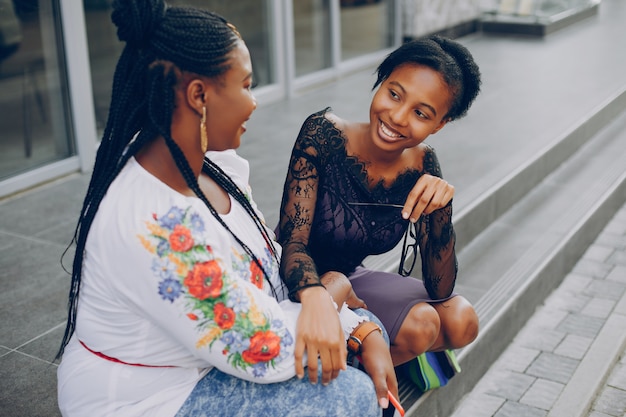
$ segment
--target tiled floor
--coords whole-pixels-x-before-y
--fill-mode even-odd
[[[626,324],[626,204],[609,223],[557,289],[545,301],[510,345],[458,407],[452,417],[545,417],[572,417],[576,416],[603,417],[623,417],[626,412],[626,335],[624,331]],[[599,386],[600,390],[596,400],[596,390]],[[576,414],[590,408],[589,412]]]
[[[56,404],[56,366],[53,362],[64,328],[69,278],[61,266],[60,258],[71,238],[72,231],[87,183],[88,177],[75,175],[58,182],[1,203],[0,249],[1,281],[5,289],[0,296],[0,314],[2,318],[0,342],[0,415],[9,417],[26,416],[54,416],[59,414]],[[65,265],[71,265],[71,251],[64,261]]]
[[[589,417],[604,417],[608,416],[615,417],[623,417],[626,413],[626,355],[623,355],[620,362],[616,364],[607,381],[606,385],[599,394],[593,404]]]

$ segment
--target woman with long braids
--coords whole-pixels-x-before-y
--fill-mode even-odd
[[[249,52],[235,27],[214,13],[192,8],[169,7],[161,0],[116,0],[112,16],[120,40],[126,43],[116,68],[109,115],[75,234],[76,251],[73,265],[67,326],[58,356],[62,358],[58,371],[58,401],[63,416],[345,416],[378,416],[387,405],[388,390],[397,395],[397,385],[386,341],[378,324],[346,307],[346,286],[329,284],[342,334],[337,356],[317,358],[296,350],[294,340],[300,304],[287,300],[278,274],[281,250],[252,200],[248,182],[248,164],[234,153],[256,103],[251,91],[252,70]],[[368,374],[346,365],[347,342],[361,357]],[[304,379],[306,366],[316,370]],[[334,363],[328,370],[317,363]]]

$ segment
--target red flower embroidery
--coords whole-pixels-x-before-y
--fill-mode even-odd
[[[235,313],[232,309],[227,307],[222,303],[217,303],[214,308],[214,312],[215,320],[218,326],[222,329],[230,329],[234,325],[235,319]]]
[[[179,224],[175,226],[169,238],[170,247],[175,251],[180,252],[184,252],[188,251],[193,247],[194,243],[191,233],[189,229]]]
[[[257,263],[258,262],[251,262],[250,265],[250,271],[251,275],[250,279],[252,283],[260,289],[263,289],[264,281],[264,274],[262,270]]]
[[[251,364],[255,364],[261,362],[268,362],[280,354],[280,337],[271,331],[259,331],[250,338],[250,347],[242,353],[242,356],[245,361]]]
[[[184,283],[188,288],[190,294],[200,300],[204,300],[208,298],[215,298],[219,296],[223,285],[221,268],[215,260],[195,264],[193,268],[184,279]]]
[[[187,317],[190,319],[196,321],[194,320],[198,320],[198,316],[193,313],[189,313],[188,312]]]

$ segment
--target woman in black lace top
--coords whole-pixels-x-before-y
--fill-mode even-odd
[[[451,218],[453,187],[442,179],[440,167],[434,149],[422,142],[448,123],[464,116],[480,90],[480,72],[469,51],[457,42],[436,36],[404,44],[389,55],[377,69],[376,89],[370,108],[369,123],[350,122],[325,109],[309,116],[304,123],[294,146],[284,187],[279,228],[279,239],[284,249],[280,270],[293,300],[302,302],[303,311],[299,319],[297,341],[310,357],[321,357],[323,367],[336,368],[337,364],[322,359],[332,356],[337,347],[325,342],[340,332],[335,312],[324,288],[342,281],[334,271],[347,275],[354,291],[350,307],[366,307],[380,318],[389,333],[394,365],[402,364],[424,352],[462,347],[474,340],[478,332],[478,318],[467,299],[453,293],[457,272],[454,229]],[[422,280],[405,275],[368,270],[361,265],[366,256],[388,252],[398,244],[409,226],[421,256]]]

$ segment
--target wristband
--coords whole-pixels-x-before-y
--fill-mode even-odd
[[[298,286],[289,291],[288,296],[289,299],[293,302],[300,302],[300,300],[296,299],[296,294],[301,290],[312,287],[318,286],[326,288],[325,287],[321,282],[313,282],[315,283],[306,284]]]
[[[347,344],[348,349],[354,353],[359,354],[361,350],[361,346],[366,337],[373,332],[376,331],[380,332],[382,334],[381,328],[374,322],[370,321],[365,321],[367,322],[360,323],[352,332],[348,339]]]

